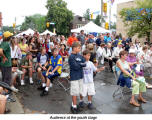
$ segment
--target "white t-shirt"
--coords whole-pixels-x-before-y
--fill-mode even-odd
[[[47,51],[51,52],[51,47],[50,46],[54,47],[54,43],[53,42],[49,42],[49,50]]]
[[[119,54],[122,50],[123,52],[123,49],[118,47],[117,46],[114,50],[114,54],[113,52],[114,57],[119,57]]]
[[[94,64],[90,61],[86,61],[86,67],[83,68],[83,72],[84,76],[83,81],[85,83],[93,83],[93,71],[94,73],[97,69]]]
[[[22,55],[19,47],[18,49],[18,46],[15,46],[14,49],[14,51],[10,45],[11,51],[11,58],[16,58],[20,59]]]
[[[45,64],[47,61],[47,56],[45,55],[41,55],[40,59],[40,63],[41,65],[45,65]]]

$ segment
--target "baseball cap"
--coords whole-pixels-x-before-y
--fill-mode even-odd
[[[8,31],[7,31],[3,33],[4,38],[7,38],[13,36],[13,33],[12,33]]]

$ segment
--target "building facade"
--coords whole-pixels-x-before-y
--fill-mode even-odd
[[[74,17],[74,18],[71,24],[72,24],[71,29],[74,29],[79,28],[85,25],[90,21],[86,19],[85,18],[78,15],[77,15],[75,16]]]
[[[124,24],[119,13],[120,13],[120,11],[124,8],[132,8],[136,7],[136,3],[134,1],[131,1],[127,2],[121,3],[117,5],[117,19],[116,30],[117,34],[121,33],[123,37],[128,37],[127,33],[128,29]],[[132,40],[135,41],[135,39],[139,39],[140,42],[143,43],[146,41],[146,38],[140,38],[140,39],[136,36],[138,35],[136,35],[132,37]],[[151,42],[152,40],[152,34],[151,36]]]

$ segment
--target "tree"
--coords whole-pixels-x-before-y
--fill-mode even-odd
[[[14,30],[13,27],[7,26],[3,26],[3,30],[2,28],[3,32],[8,31],[12,32],[13,34]]]
[[[97,15],[96,19],[94,21],[95,24],[99,26],[101,26],[101,16],[99,15]]]
[[[148,40],[149,44],[150,42],[150,33],[152,29],[152,4],[150,2],[152,0],[145,0],[141,1],[137,0],[137,7],[135,8],[127,8],[123,9],[120,13],[121,17],[122,18],[124,23],[125,23],[125,26],[127,26],[129,31],[128,30],[128,35],[131,36],[135,36],[133,35],[138,34],[138,37],[144,37],[146,36]],[[149,3],[148,5],[147,2],[149,2]]]
[[[90,14],[90,9],[87,9],[85,13],[83,14],[83,18],[84,17],[88,20],[90,20],[90,16],[91,12]]]
[[[46,16],[47,22],[51,22],[55,23],[55,27],[57,31],[58,34],[68,35],[70,32],[70,25],[72,24],[70,24],[73,19],[73,15],[72,11],[68,10],[67,7],[67,3],[62,0],[47,0],[47,3],[46,8],[48,9],[47,18]],[[53,30],[53,26],[49,26],[51,27],[48,29]]]
[[[93,21],[96,25],[101,26],[101,15],[97,15],[96,19]],[[105,19],[103,17],[102,19],[102,23],[105,23]]]
[[[136,0],[137,6],[139,8],[152,8],[152,1],[150,0]]]
[[[25,20],[22,25],[21,28],[21,30],[25,30],[29,28],[34,29],[39,31],[37,32],[41,32],[40,33],[44,31],[46,28],[46,17],[39,14],[36,14],[31,16],[27,16],[26,15]]]
[[[111,21],[111,29],[116,29],[116,23],[114,22],[113,24]]]

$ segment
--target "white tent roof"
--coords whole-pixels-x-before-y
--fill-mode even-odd
[[[45,30],[44,32],[39,35],[45,35],[49,33],[51,35],[57,35],[48,30]]]
[[[83,30],[87,33],[93,32],[102,33],[108,33],[106,32],[110,33],[110,31],[103,28],[97,25],[91,21],[92,22],[90,22],[84,26],[80,28],[76,29],[72,29],[71,32],[77,32],[77,33],[81,31],[82,30]]]
[[[21,36],[24,34],[28,35],[31,34],[33,35],[34,34],[34,30],[33,30],[31,28],[27,29],[27,30],[22,32],[17,35],[16,36],[16,37]]]

